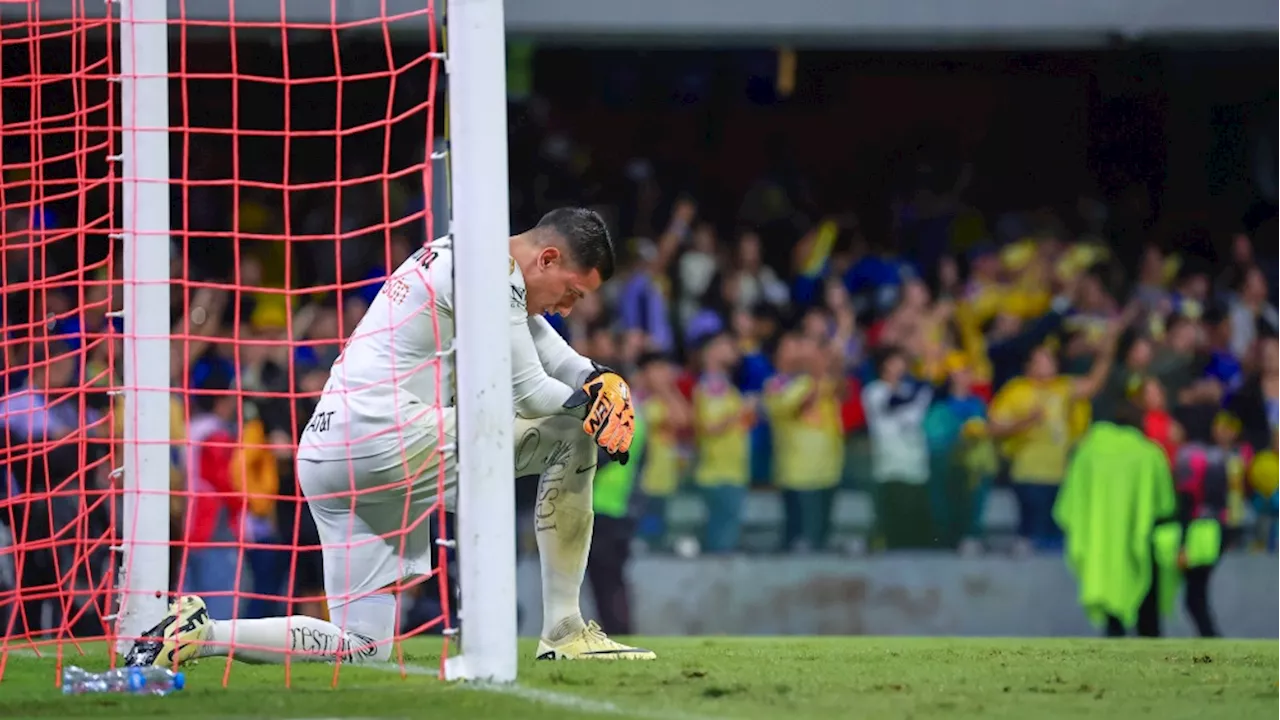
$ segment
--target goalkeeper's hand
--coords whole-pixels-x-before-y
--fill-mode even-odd
[[[635,430],[635,420],[630,387],[618,373],[607,367],[596,365],[594,370],[584,383],[582,389],[586,394],[590,405],[582,427],[611,458],[625,465],[629,458],[629,450]]]

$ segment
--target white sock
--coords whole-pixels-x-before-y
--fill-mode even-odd
[[[535,514],[535,527],[541,567],[543,610],[542,637],[548,640],[559,640],[581,629],[584,625],[580,609],[580,591],[584,578],[593,530],[592,488],[595,471],[595,444],[584,435],[585,442],[574,440],[571,452],[564,452],[556,462],[551,463],[540,477]],[[586,467],[585,473],[576,471]]]
[[[370,664],[390,660],[396,627],[397,607],[395,595],[375,593],[330,610],[337,623],[300,615],[273,618],[214,621],[210,640],[201,647],[201,656],[227,656],[234,645],[234,658],[248,663],[279,664],[290,658],[298,662],[332,662],[340,658],[343,663]]]

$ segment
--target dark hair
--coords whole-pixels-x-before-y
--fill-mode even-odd
[[[646,351],[637,358],[636,367],[642,370],[652,365],[660,363],[671,363],[672,361],[669,355],[660,351]]]
[[[1141,407],[1135,402],[1129,399],[1124,399],[1116,407],[1114,413],[1115,424],[1135,428],[1141,430],[1143,426],[1145,413]]]
[[[907,355],[904,349],[896,345],[886,345],[876,350],[873,357],[876,376],[883,374],[885,368],[889,361],[894,358],[901,358],[906,359]]]
[[[722,339],[733,339],[733,333],[726,327],[721,327],[720,329],[705,333],[698,337],[695,343],[693,343],[693,349],[699,353],[703,352],[714,343]]]
[[[586,208],[565,207],[550,211],[540,219],[534,229],[551,230],[564,239],[573,262],[582,267],[596,269],[600,274],[602,282],[608,280],[615,271],[615,256],[613,244],[605,220],[596,212]]]
[[[1212,328],[1217,326],[1224,322],[1228,316],[1227,308],[1220,302],[1212,302],[1206,307],[1201,319],[1207,328]]]
[[[1199,318],[1193,317],[1181,312],[1176,311],[1167,318],[1167,329],[1170,330],[1185,325],[1195,325],[1199,323]]]
[[[613,335],[613,327],[611,323],[608,319],[602,319],[591,322],[587,327],[584,334],[586,338],[593,339],[602,333]]]
[[[750,308],[750,313],[754,319],[777,323],[780,321],[780,314],[775,306],[765,301],[760,301]]]
[[[1246,286],[1251,275],[1256,273],[1263,277],[1264,285],[1270,292],[1270,285],[1261,269],[1254,265],[1238,268],[1237,274],[1231,285],[1231,289],[1237,293],[1242,293]]]
[[[192,388],[188,395],[192,405],[198,412],[209,413],[214,411],[221,400],[234,397],[232,392],[237,386],[237,379],[226,369],[219,367],[214,367],[200,383],[199,388]]]
[[[1149,339],[1136,329],[1130,328],[1123,332],[1117,342],[1116,347],[1116,357],[1126,362],[1133,349],[1140,343],[1150,343]]]
[[[1104,291],[1110,291],[1109,282],[1110,268],[1106,262],[1099,261],[1091,264],[1084,269],[1082,275],[1094,279],[1103,287]]]
[[[700,307],[711,310],[720,315],[726,315],[729,309],[724,297],[725,278],[722,271],[716,271],[707,285],[701,296],[699,303]]]
[[[793,326],[789,326],[777,335],[774,348],[776,352],[787,341],[803,340],[806,336],[801,329]]]

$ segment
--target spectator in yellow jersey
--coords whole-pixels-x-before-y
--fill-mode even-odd
[[[969,276],[962,291],[961,304],[968,319],[972,319],[975,330],[997,314],[1005,291],[1005,286],[1001,277],[1002,267],[997,248],[989,243],[981,243],[969,251]]]
[[[1078,404],[1090,401],[1102,387],[1108,377],[1119,336],[1133,314],[1128,312],[1125,317],[1111,322],[1093,366],[1086,377],[1060,376],[1054,350],[1046,344],[1036,348],[1027,362],[1024,375],[1013,379],[998,392],[990,407],[990,431],[1009,464],[1009,475],[1019,506],[1019,550],[1055,551],[1062,548],[1062,535],[1052,518],[1052,511],[1074,439],[1084,427],[1077,427]]]
[[[646,353],[639,358],[636,382],[631,383],[637,409],[649,430],[640,472],[640,489],[645,499],[645,506],[638,533],[641,538],[652,545],[660,542],[665,535],[667,501],[678,489],[680,477],[679,435],[690,426],[691,412],[686,401],[677,388],[675,366],[664,354]]]
[[[1107,290],[1104,267],[1091,269],[1078,275],[1075,280],[1074,302],[1071,314],[1064,318],[1063,333],[1070,338],[1064,343],[1064,368],[1068,373],[1079,374],[1087,372],[1097,354],[1110,320],[1119,315],[1121,310],[1116,300]],[[1113,418],[1113,406],[1124,400],[1125,390],[1109,393],[1113,396],[1102,402],[1095,402],[1096,419],[1110,422]],[[1109,395],[1104,388],[1102,396]]]
[[[1036,238],[1028,238],[1001,249],[1001,257],[1008,279],[1000,304],[1000,311],[1013,314],[1026,322],[1042,316],[1049,311],[1052,298],[1051,292],[1056,278],[1052,268],[1058,243],[1050,236]]]
[[[783,492],[785,520],[783,548],[821,550],[826,545],[835,490],[843,472],[843,431],[839,406],[840,382],[834,377],[831,351],[799,333],[791,332],[781,338],[775,363],[779,372],[766,385],[764,402],[773,430],[776,481]]]
[[[741,513],[750,477],[750,457],[749,434],[756,415],[753,402],[743,396],[733,382],[731,372],[737,361],[737,352],[732,335],[720,333],[710,337],[701,350],[701,374],[694,389],[693,404],[697,460],[693,477],[703,495],[707,511],[707,521],[702,548],[706,552],[730,552],[737,549],[741,526]]]

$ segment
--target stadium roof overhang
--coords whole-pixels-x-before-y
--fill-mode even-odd
[[[1223,45],[1276,44],[1280,13],[1275,0],[889,0],[648,0],[641,2],[594,0],[505,0],[507,27],[511,35],[587,44],[641,41],[701,45],[790,44],[839,48],[936,49],[1020,47],[1094,48],[1132,41],[1163,43],[1219,41]],[[390,23],[391,30],[423,35],[422,12],[428,0],[283,0],[169,0],[170,18],[225,23],[231,6],[239,23],[293,23],[348,24],[352,31],[382,32],[383,24],[375,18],[404,16],[409,19]],[[102,14],[107,4],[74,0],[42,0],[38,3],[0,3],[0,15],[9,20],[28,18],[34,7],[43,19]],[[434,0],[437,12],[442,15],[447,0]],[[262,29],[279,37],[278,27]],[[205,32],[226,32],[206,25]]]
[[[723,44],[792,42],[796,44],[857,48],[936,49],[971,47],[1101,47],[1129,41],[1175,42],[1193,38],[1199,43],[1213,35],[1230,44],[1246,41],[1275,44],[1280,13],[1274,0],[1069,0],[796,0],[649,0],[639,3],[586,0],[510,0],[505,4],[509,33],[603,42],[631,38]]]

